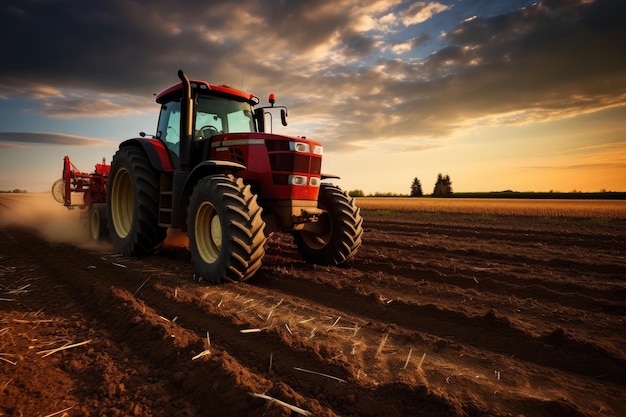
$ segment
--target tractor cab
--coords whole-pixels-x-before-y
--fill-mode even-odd
[[[208,157],[212,138],[217,135],[232,133],[248,133],[258,131],[253,106],[259,102],[257,97],[223,86],[217,86],[208,84],[203,81],[193,81],[190,83],[193,97],[193,109],[190,113],[192,132],[190,147],[190,166],[194,166]],[[180,168],[181,144],[181,133],[185,130],[188,116],[183,116],[182,108],[183,84],[178,84],[157,95],[157,101],[161,106],[156,138],[161,140],[167,146],[174,168]]]

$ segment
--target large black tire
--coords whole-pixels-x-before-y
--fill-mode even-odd
[[[108,236],[108,229],[107,225],[106,212],[107,208],[105,203],[94,203],[90,205],[89,214],[89,220],[88,218],[89,231],[91,239],[96,242],[105,240]]]
[[[256,195],[252,193],[249,185],[244,184],[242,179],[236,179],[232,176],[214,175],[200,180],[196,185],[190,198],[187,221],[190,253],[197,274],[209,283],[219,283],[225,281],[244,281],[251,277],[261,266],[266,238],[264,233],[265,223],[261,217],[262,209],[258,204]]]
[[[152,252],[166,237],[166,229],[158,226],[159,196],[159,174],[151,165],[145,152],[139,147],[127,146],[118,150],[112,160],[111,167],[107,183],[107,221],[110,239],[116,251],[126,256],[144,256]]]
[[[324,265],[338,265],[353,258],[361,244],[363,231],[362,225],[363,221],[359,209],[355,204],[354,199],[350,197],[338,187],[330,184],[321,184],[318,200],[318,207],[325,211],[320,217],[316,232],[306,230],[294,232],[294,239],[299,251],[308,262]]]

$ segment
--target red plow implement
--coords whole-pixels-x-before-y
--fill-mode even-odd
[[[94,203],[106,203],[106,187],[108,176],[110,169],[110,165],[106,164],[104,157],[101,164],[96,164],[94,172],[88,173],[82,172],[73,164],[68,156],[64,156],[62,177],[53,184],[52,193],[56,201],[71,209],[75,207],[84,208],[90,207]],[[72,193],[83,193],[83,201],[80,203],[74,203],[72,199]]]

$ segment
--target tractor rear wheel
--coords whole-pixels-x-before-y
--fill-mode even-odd
[[[165,239],[166,229],[158,226],[159,196],[159,173],[153,169],[143,149],[139,147],[128,146],[119,149],[113,158],[107,184],[107,221],[110,239],[116,251],[126,256],[143,256],[150,253]]]
[[[219,283],[223,281],[243,281],[251,277],[261,266],[266,238],[264,232],[265,224],[261,217],[262,209],[258,204],[256,195],[252,193],[250,186],[245,184],[241,178],[237,179],[230,175],[214,175],[200,180],[193,190],[188,208],[187,224],[191,256],[197,273],[206,281],[213,283]]]
[[[324,210],[318,221],[315,231],[305,230],[294,232],[294,239],[299,251],[308,262],[325,265],[338,265],[353,258],[361,244],[363,231],[362,224],[363,220],[360,214],[360,209],[355,206],[354,199],[350,197],[338,187],[330,184],[321,184],[318,202],[318,207]]]
[[[106,214],[106,203],[94,203],[90,205],[89,214],[89,230],[90,236],[93,241],[101,241],[108,237],[108,232]]]

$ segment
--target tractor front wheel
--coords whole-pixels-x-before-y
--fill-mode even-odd
[[[266,238],[264,234],[265,224],[261,217],[262,210],[258,204],[256,195],[252,193],[249,185],[245,185],[242,179],[237,179],[230,175],[214,175],[200,180],[195,187],[190,199],[187,224],[191,256],[197,273],[206,281],[213,283],[219,283],[223,281],[243,281],[251,277],[261,266]]]
[[[354,199],[350,197],[338,187],[330,184],[321,184],[317,206],[325,211],[318,220],[315,231],[305,230],[294,232],[294,239],[299,251],[308,262],[325,265],[338,265],[353,258],[362,242],[362,219],[359,208],[354,204]]]
[[[159,174],[151,165],[143,149],[139,147],[128,146],[119,149],[113,158],[107,184],[107,221],[110,239],[116,251],[126,256],[143,256],[149,254],[165,239],[166,229],[158,226],[159,196]]]

